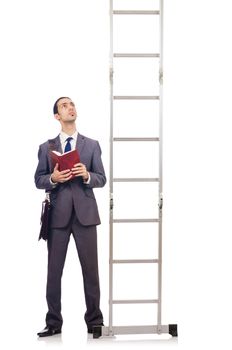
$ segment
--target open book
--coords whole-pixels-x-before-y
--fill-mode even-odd
[[[75,149],[68,152],[61,154],[61,153],[56,151],[52,151],[50,152],[52,164],[52,165],[54,168],[57,162],[59,164],[59,168],[58,166],[59,171],[70,169],[71,170],[74,166],[74,164],[76,164],[80,162],[80,159],[78,151]]]

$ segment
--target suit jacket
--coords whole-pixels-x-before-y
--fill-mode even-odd
[[[92,189],[96,187],[104,187],[106,180],[104,169],[101,158],[101,151],[99,143],[78,133],[76,147],[79,153],[81,163],[85,164],[88,171],[91,177],[90,183],[87,185],[83,183],[82,177],[76,177],[71,180],[64,183],[60,183],[53,187],[50,182],[50,177],[53,170],[49,153],[51,148],[60,152],[62,152],[62,150],[59,136],[46,142],[39,146],[38,158],[39,160],[35,175],[35,183],[37,188],[44,189],[51,192],[50,197],[52,210],[51,211],[51,228],[59,228],[64,227],[68,224],[72,214],[73,208],[80,223],[85,226],[92,225],[96,225],[100,224],[100,220],[95,196]]]

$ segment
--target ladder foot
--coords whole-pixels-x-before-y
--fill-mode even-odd
[[[178,337],[177,326],[177,324],[169,324],[169,334],[173,336],[174,337]]]

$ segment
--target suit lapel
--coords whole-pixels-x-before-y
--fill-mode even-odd
[[[76,148],[79,153],[79,154],[81,158],[81,154],[85,141],[85,137],[82,135],[78,133],[76,145]]]
[[[60,139],[59,134],[56,138],[52,139],[49,140],[50,150],[54,150],[59,152],[62,153],[62,149],[60,141]]]
[[[53,170],[53,169],[51,161],[50,152],[54,150],[59,152],[62,153],[61,142],[60,144],[60,139],[59,134],[57,137],[53,139],[49,139],[48,142],[48,160],[50,171],[51,173]]]

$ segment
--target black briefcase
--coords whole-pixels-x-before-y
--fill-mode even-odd
[[[50,200],[48,192],[46,195],[46,199],[42,202],[42,208],[40,222],[41,226],[38,240],[43,239],[46,241],[48,239],[49,229],[49,224],[51,211],[51,207]]]

